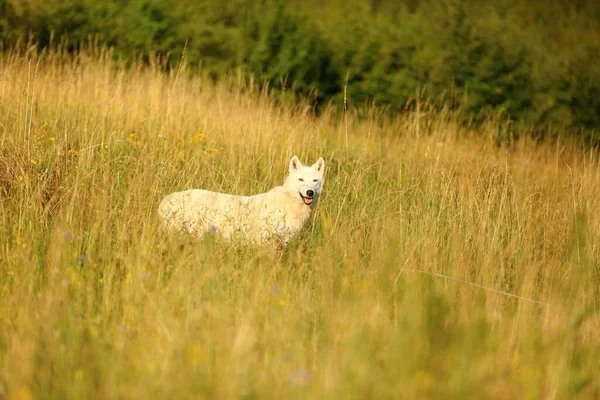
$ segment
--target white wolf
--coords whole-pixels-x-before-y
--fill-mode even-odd
[[[317,204],[324,181],[324,161],[321,157],[313,166],[304,166],[294,154],[289,163],[289,173],[282,186],[278,186],[267,192],[251,196],[241,196],[214,192],[198,189],[176,192],[166,196],[161,202],[158,209],[160,219],[167,231],[179,231],[201,236],[213,230],[218,239],[230,240],[234,238],[254,244],[264,244],[273,240],[284,245],[298,233],[308,220],[312,211]]]

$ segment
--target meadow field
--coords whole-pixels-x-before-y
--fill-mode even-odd
[[[72,56],[64,51],[5,51],[0,57],[0,399],[141,398],[479,398],[599,398],[600,387],[600,153],[561,140],[537,142],[525,134],[511,142],[507,122],[493,119],[475,129],[444,110],[434,111],[425,104],[390,119],[374,110],[366,114],[331,106],[316,117],[307,104],[287,105],[274,101],[267,92],[233,74],[218,84],[186,72],[185,65],[166,73],[159,63],[120,65],[105,50],[90,48]],[[166,236],[159,229],[156,208],[161,198],[172,191],[198,188],[242,194],[258,193],[282,182],[293,154],[310,163],[322,155],[326,162],[324,193],[309,227],[284,251],[229,247],[212,241]]]

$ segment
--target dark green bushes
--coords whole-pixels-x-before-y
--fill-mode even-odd
[[[522,2],[515,0],[495,0],[491,2],[472,0],[333,0],[329,1],[237,0],[170,1],[166,0],[107,1],[83,0],[0,0],[0,34],[6,46],[29,34],[42,47],[67,36],[73,47],[92,38],[113,47],[116,55],[126,60],[139,56],[149,60],[158,53],[172,66],[178,65],[185,47],[185,61],[216,78],[235,69],[269,82],[271,87],[288,97],[309,96],[318,103],[341,100],[345,83],[349,99],[356,107],[367,101],[385,106],[392,112],[406,107],[417,95],[435,99],[477,118],[499,113],[524,125],[541,128],[549,124],[579,132],[585,127],[588,136],[600,127],[600,14],[593,1]]]

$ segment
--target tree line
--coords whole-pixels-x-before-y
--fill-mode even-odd
[[[531,2],[516,0],[229,0],[130,0],[0,0],[0,38],[5,48],[25,37],[33,38],[40,48],[50,46],[52,42],[68,38],[71,50],[76,51],[78,44],[93,38],[112,48],[116,56],[125,60],[142,59],[148,61],[159,54],[170,67],[178,65],[184,53],[186,63],[216,79],[235,70],[269,83],[270,88],[283,99],[310,98],[316,105],[342,101],[345,92],[351,105],[376,104],[393,113],[410,107],[416,99],[428,99],[458,110],[466,116],[479,118],[498,113],[519,124],[534,127],[563,127],[575,132],[597,132],[600,127],[600,9],[592,0]]]

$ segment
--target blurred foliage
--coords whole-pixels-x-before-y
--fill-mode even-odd
[[[330,0],[326,2],[314,0],[235,0],[224,2],[217,0],[137,0],[133,1],[107,0],[0,0],[0,35],[6,47],[27,36],[43,47],[67,38],[72,50],[82,42],[93,39],[113,47],[116,55],[125,60],[140,58],[151,62],[157,55],[171,67],[179,65],[185,50],[185,63],[196,67],[215,78],[238,68],[246,76],[269,81],[270,87],[287,98],[309,97],[318,104],[329,101],[342,102],[346,82],[348,100],[357,106],[367,102],[385,106],[392,112],[411,107],[418,98],[434,99],[479,119],[497,113],[531,127],[551,126],[570,129],[593,139],[600,127],[600,10],[592,0],[538,2],[515,0]]]

